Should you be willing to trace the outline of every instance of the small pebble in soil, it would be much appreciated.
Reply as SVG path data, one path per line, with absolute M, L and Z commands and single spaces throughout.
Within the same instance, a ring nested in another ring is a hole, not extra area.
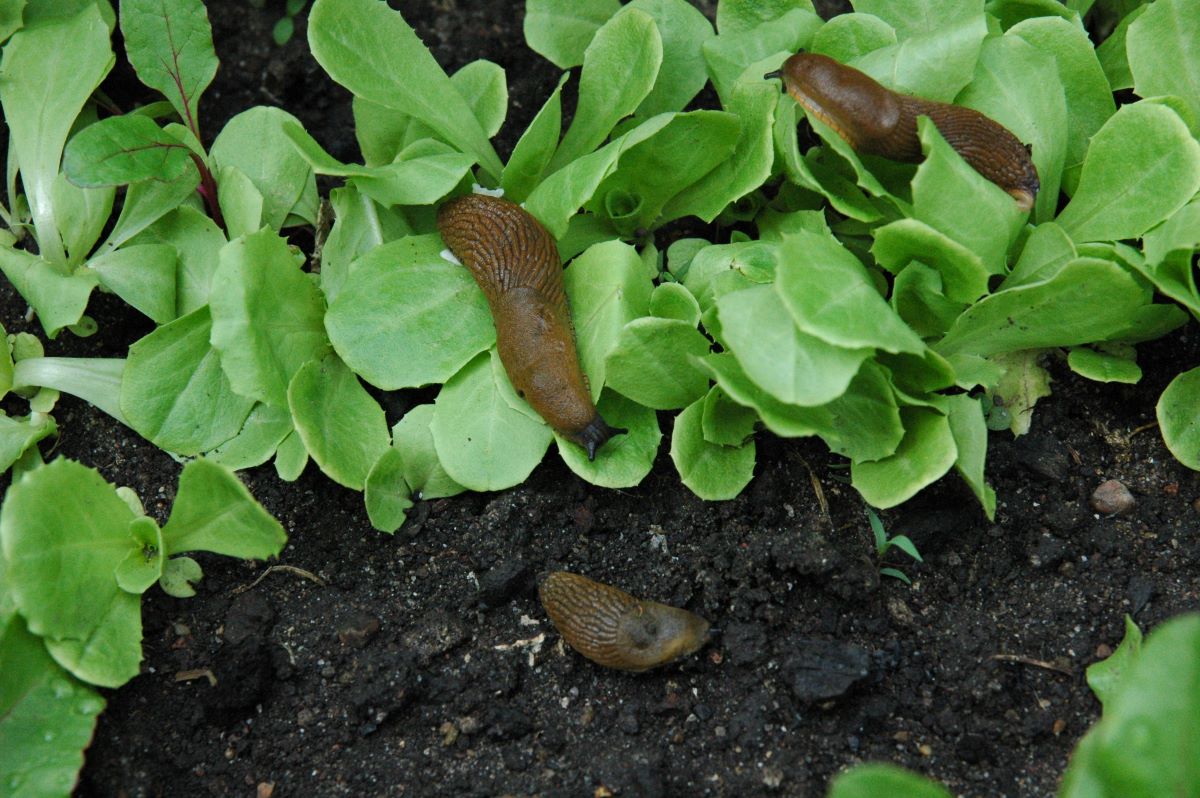
M 479 579 L 478 600 L 488 607 L 500 607 L 532 585 L 530 567 L 521 559 L 510 559 L 502 562 L 492 568 Z
M 403 645 L 416 655 L 422 665 L 428 664 L 434 657 L 450 650 L 467 638 L 463 620 L 445 610 L 434 610 L 419 619 L 415 627 L 409 629 L 402 636 Z
M 339 641 L 342 645 L 358 648 L 364 647 L 379 630 L 381 625 L 380 619 L 366 612 L 354 611 L 343 619 L 338 627 L 337 634 Z
M 731 663 L 738 666 L 751 666 L 762 662 L 769 655 L 766 632 L 760 624 L 732 621 L 726 627 L 723 635 L 722 646 L 727 652 Z
M 1118 480 L 1110 479 L 1102 483 L 1096 488 L 1091 497 L 1091 506 L 1098 512 L 1110 515 L 1127 512 L 1135 506 L 1135 499 L 1126 486 Z
M 1068 468 L 1068 457 L 1062 443 L 1055 437 L 1048 434 L 1030 433 L 1016 440 L 1014 448 L 1017 461 L 1031 472 L 1052 482 L 1059 482 L 1065 478 Z
M 889 597 L 887 601 L 887 607 L 889 614 L 895 623 L 901 626 L 912 626 L 914 622 L 914 615 L 912 611 L 903 600 L 895 597 Z
M 626 734 L 631 735 L 635 735 L 639 733 L 640 729 L 640 725 L 637 714 L 637 705 L 633 703 L 626 703 L 617 718 L 617 725 L 620 730 Z
M 1061 562 L 1068 552 L 1067 544 L 1061 539 L 1049 534 L 1043 534 L 1039 539 L 1037 544 L 1029 556 L 1029 563 L 1036 568 L 1049 568 Z
M 1135 573 L 1131 576 L 1127 588 L 1130 605 L 1130 614 L 1135 616 L 1149 603 L 1155 592 L 1154 582 L 1147 576 Z
M 793 693 L 798 700 L 806 702 L 820 701 L 839 697 L 869 674 L 870 653 L 864 647 L 838 641 L 814 640 L 797 640 L 791 645 L 792 653 L 783 666 L 783 673 Z
M 773 790 L 779 788 L 783 782 L 784 776 L 782 769 L 775 767 L 764 767 L 762 775 L 762 783 L 768 788 Z

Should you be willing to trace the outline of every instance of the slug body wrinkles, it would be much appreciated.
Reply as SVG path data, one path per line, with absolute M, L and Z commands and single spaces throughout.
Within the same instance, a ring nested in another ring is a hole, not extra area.
M 638 599 L 615 587 L 572 573 L 559 571 L 549 574 L 539 587 L 539 598 L 551 620 L 566 642 L 581 655 L 605 667 L 635 672 L 644 671 L 694 653 L 708 641 L 710 629 L 708 621 L 688 611 L 653 601 Z
M 614 435 L 626 432 L 609 426 L 597 412 L 580 366 L 562 276 L 562 268 L 554 238 L 533 216 L 510 200 L 473 193 L 448 201 L 438 210 L 437 227 L 449 249 L 470 271 L 486 297 L 496 326 L 498 354 L 515 389 L 553 429 L 586 449 L 592 460 L 598 447 Z
M 975 170 L 1013 196 L 1020 208 L 1027 211 L 1033 207 L 1040 183 L 1029 149 L 1006 128 L 973 109 L 901 94 L 886 88 L 864 73 L 820 54 L 798 53 L 788 58 L 780 71 L 768 74 L 766 78 L 781 77 L 787 93 L 806 109 L 832 128 L 857 151 L 903 162 L 920 162 L 922 154 L 917 128 L 917 117 L 928 116 L 948 143 Z

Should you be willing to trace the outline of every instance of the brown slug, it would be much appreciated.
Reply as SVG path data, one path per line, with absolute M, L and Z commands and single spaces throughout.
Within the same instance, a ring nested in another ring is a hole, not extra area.
M 1014 197 L 1022 210 L 1030 211 L 1041 185 L 1029 149 L 1006 128 L 981 113 L 968 108 L 896 93 L 860 71 L 820 54 L 798 53 L 786 59 L 781 70 L 764 75 L 767 79 L 782 77 L 786 92 L 806 109 L 831 127 L 857 151 L 899 161 L 916 162 L 923 158 L 917 130 L 917 117 L 928 116 L 946 140 L 971 167 Z
M 586 449 L 590 461 L 604 441 L 627 430 L 610 427 L 597 412 L 579 363 L 556 242 L 536 218 L 515 203 L 490 195 L 471 194 L 448 201 L 438 210 L 437 227 L 449 250 L 468 268 L 485 295 L 496 327 L 498 354 L 515 389 L 553 429 Z
M 637 599 L 621 590 L 576 574 L 560 571 L 549 574 L 539 587 L 539 598 L 551 620 L 566 642 L 581 655 L 605 667 L 636 672 L 656 667 L 695 652 L 709 640 L 710 627 L 708 621 L 688 611 L 652 601 Z

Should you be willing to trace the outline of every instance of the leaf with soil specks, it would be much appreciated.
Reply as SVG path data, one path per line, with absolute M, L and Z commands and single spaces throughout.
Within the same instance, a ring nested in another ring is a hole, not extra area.
M 992 394 L 997 404 L 1007 409 L 1011 420 L 1009 428 L 1016 437 L 1025 434 L 1030 428 L 1033 410 L 1038 400 L 1050 395 L 1050 374 L 1038 363 L 1046 352 L 1040 349 L 1032 349 L 992 356 L 989 360 L 1003 369 L 1003 373 Z

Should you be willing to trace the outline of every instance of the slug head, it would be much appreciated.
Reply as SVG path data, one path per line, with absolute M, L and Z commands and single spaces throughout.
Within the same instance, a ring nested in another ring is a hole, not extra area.
M 614 436 L 628 433 L 627 429 L 610 426 L 597 412 L 589 423 L 576 435 L 571 437 L 587 451 L 589 461 L 594 461 L 596 452 L 604 443 Z
M 617 629 L 616 643 L 625 654 L 627 670 L 639 671 L 648 669 L 694 653 L 710 639 L 708 621 L 686 610 L 650 601 L 640 601 L 638 606 L 621 617 Z
M 831 127 L 854 148 L 870 148 L 874 142 L 891 136 L 902 114 L 897 95 L 860 71 L 822 55 L 800 52 L 788 58 L 780 71 L 787 93 L 805 108 Z

